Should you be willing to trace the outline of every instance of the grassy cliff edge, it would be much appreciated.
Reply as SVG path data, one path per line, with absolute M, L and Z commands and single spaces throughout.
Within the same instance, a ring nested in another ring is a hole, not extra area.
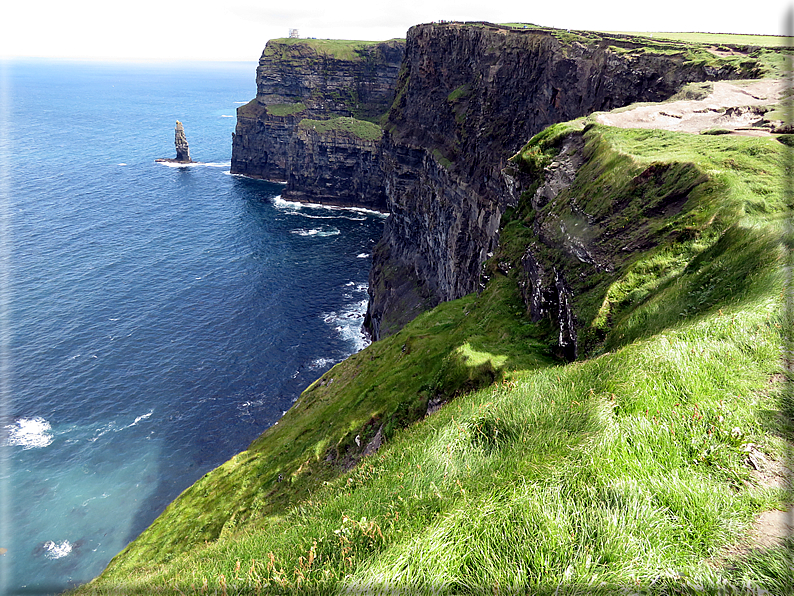
M 785 210 L 780 175 L 786 147 L 773 139 L 613 129 L 580 120 L 552 127 L 534 138 L 513 160 L 515 167 L 538 180 L 503 218 L 500 249 L 486 266 L 484 291 L 441 305 L 333 368 L 304 392 L 289 412 L 247 449 L 191 486 L 93 582 L 76 590 L 76 594 L 355 593 L 519 593 L 612 594 L 617 588 L 654 593 L 682 593 L 756 586 L 783 594 L 791 587 L 785 547 L 734 556 L 726 549 L 746 538 L 754 514 L 792 502 L 786 482 L 770 483 L 792 434 L 791 412 L 780 403 Z M 521 256 L 532 243 L 548 262 L 567 270 L 583 347 L 576 362 L 566 364 L 554 358 L 554 328 L 547 318 L 532 324 L 522 297 Z M 588 226 L 581 237 L 603 238 L 611 266 L 588 278 L 583 264 L 540 245 L 553 234 L 536 222 L 572 221 L 577 213 Z M 530 199 L 567 138 L 580 137 L 582 162 L 570 187 L 538 211 Z

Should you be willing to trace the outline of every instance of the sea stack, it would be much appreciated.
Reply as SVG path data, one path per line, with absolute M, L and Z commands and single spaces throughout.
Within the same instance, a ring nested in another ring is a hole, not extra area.
M 176 162 L 192 163 L 189 152 L 189 148 L 182 123 L 180 121 L 176 121 L 175 134 Z
M 188 144 L 182 123 L 176 120 L 175 136 L 176 159 L 166 158 L 159 158 L 154 161 L 158 162 L 177 163 L 182 163 L 186 164 L 191 163 L 195 163 L 190 157 Z

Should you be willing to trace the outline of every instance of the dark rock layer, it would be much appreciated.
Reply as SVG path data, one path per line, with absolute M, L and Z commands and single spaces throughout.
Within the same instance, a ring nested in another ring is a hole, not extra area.
M 360 207 L 381 211 L 386 211 L 386 195 L 381 166 L 379 140 L 363 139 L 352 133 L 342 130 L 319 131 L 311 127 L 301 126 L 293 133 L 288 150 L 290 167 L 286 187 L 282 193 L 283 199 L 326 204 Z

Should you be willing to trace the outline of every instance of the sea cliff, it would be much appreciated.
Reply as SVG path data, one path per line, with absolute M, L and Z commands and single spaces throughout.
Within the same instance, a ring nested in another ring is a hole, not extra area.
M 257 98 L 238 110 L 238 123 L 233 142 L 232 172 L 286 182 L 283 198 L 370 208 L 389 212 L 383 236 L 373 253 L 365 327 L 376 340 L 394 333 L 421 312 L 479 289 L 482 265 L 499 244 L 499 223 L 506 208 L 515 204 L 522 190 L 507 161 L 529 138 L 551 124 L 638 102 L 664 100 L 689 82 L 759 76 L 762 64 L 744 51 L 726 60 L 693 45 L 595 33 L 573 33 L 531 26 L 500 26 L 487 23 L 436 23 L 412 26 L 404 42 L 396 40 L 379 44 L 309 40 L 273 40 L 266 45 L 257 72 Z M 575 317 L 567 308 L 565 271 L 555 271 L 553 283 L 530 263 L 543 284 L 534 294 L 546 296 L 544 313 L 554 317 L 559 328 L 559 350 L 572 359 L 578 351 Z M 373 123 L 383 124 L 383 135 Z
M 501 217 L 498 246 L 481 271 L 482 290 L 438 305 L 321 375 L 283 416 L 245 450 L 192 485 L 81 594 L 345 594 L 493 594 L 495 589 L 538 594 L 694 593 L 791 592 L 788 549 L 780 544 L 756 553 L 736 546 L 749 535 L 754 515 L 793 501 L 782 472 L 787 438 L 792 438 L 791 406 L 779 401 L 781 317 L 787 257 L 780 237 L 786 197 L 778 171 L 791 149 L 772 138 L 625 129 L 600 125 L 591 117 L 554 125 L 531 138 L 506 164 L 517 187 L 525 188 Z M 567 363 L 553 332 L 557 315 L 547 302 L 561 292 L 588 338 L 575 363 Z M 555 270 L 568 279 L 557 289 Z
M 782 235 L 786 203 L 780 172 L 792 151 L 777 139 L 605 126 L 591 113 L 632 102 L 665 99 L 687 81 L 757 75 L 762 67 L 747 48 L 724 60 L 699 47 L 564 31 L 443 23 L 411 28 L 393 88 L 394 99 L 381 128 L 346 111 L 323 112 L 300 79 L 318 80 L 314 68 L 278 63 L 275 49 L 316 60 L 317 53 L 280 41 L 265 50 L 258 99 L 241 109 L 235 148 L 237 169 L 258 162 L 258 175 L 287 178 L 287 189 L 306 199 L 326 193 L 359 170 L 383 174 L 347 183 L 345 200 L 354 203 L 377 185 L 391 214 L 373 257 L 369 325 L 379 340 L 329 370 L 307 388 L 283 417 L 242 452 L 194 483 L 82 593 L 249 594 L 253 593 L 588 594 L 770 591 L 790 595 L 789 551 L 781 544 L 757 553 L 743 547 L 755 515 L 794 502 L 782 470 L 792 436 L 792 404 L 781 399 L 780 347 L 787 258 Z M 270 83 L 284 70 L 290 95 Z M 268 157 L 252 159 L 260 140 Z
M 481 266 L 498 244 L 498 225 L 505 208 L 518 199 L 513 180 L 502 175 L 508 159 L 532 136 L 553 123 L 638 102 L 666 100 L 686 82 L 756 76 L 760 65 L 753 59 L 729 62 L 697 55 L 692 48 L 674 44 L 640 44 L 628 38 L 598 34 L 575 35 L 553 30 L 448 23 L 419 25 L 408 30 L 405 58 L 394 101 L 385 125 L 383 145 L 389 213 L 384 235 L 374 255 L 366 324 L 376 339 L 393 333 L 424 309 L 478 289 Z M 566 352 L 575 354 L 575 339 L 568 330 L 563 332 Z M 564 278 L 555 283 L 564 287 Z
M 396 80 L 404 53 L 404 41 L 371 42 L 281 39 L 269 41 L 260 59 L 256 75 L 257 97 L 237 110 L 238 121 L 232 141 L 232 173 L 287 183 L 284 198 L 349 205 L 356 203 L 375 209 L 385 209 L 385 198 L 378 160 L 372 158 L 377 152 L 376 140 L 372 135 L 372 125 L 384 116 L 393 100 Z M 318 131 L 314 120 L 333 121 Z M 354 191 L 357 201 L 349 198 Z

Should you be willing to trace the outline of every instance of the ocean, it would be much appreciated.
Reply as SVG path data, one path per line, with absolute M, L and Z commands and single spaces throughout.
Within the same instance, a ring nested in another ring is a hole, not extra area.
M 175 64 L 115 64 L 21 60 L 0 64 L 0 412 L 3 421 L 0 469 L 0 588 L 11 594 L 50 594 L 92 579 L 188 485 L 241 450 L 282 416 L 305 387 L 336 363 L 366 345 L 361 332 L 371 251 L 382 232 L 384 215 L 364 211 L 295 204 L 280 200 L 282 185 L 229 174 L 235 109 L 255 96 L 255 63 Z M 155 158 L 174 157 L 175 120 L 183 122 L 194 166 L 155 163 Z

